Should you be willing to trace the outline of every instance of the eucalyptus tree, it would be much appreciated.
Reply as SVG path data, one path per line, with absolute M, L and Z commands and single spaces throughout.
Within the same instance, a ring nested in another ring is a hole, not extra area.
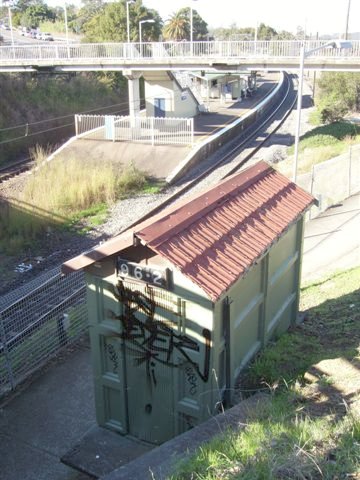
M 261 22 L 258 28 L 258 32 L 257 36 L 259 40 L 271 40 L 276 38 L 277 36 L 277 31 L 273 28 Z
M 30 5 L 21 16 L 21 21 L 22 25 L 27 26 L 38 26 L 42 22 L 48 20 L 55 21 L 55 11 L 47 6 L 47 5 L 43 3 L 39 3 L 35 5 Z
M 82 28 L 85 37 L 84 40 L 88 42 L 110 42 L 112 41 L 127 42 L 127 24 L 126 1 L 122 0 L 117 2 L 106 4 L 85 23 Z M 142 1 L 138 0 L 133 4 L 131 4 L 129 9 L 130 31 L 130 41 L 139 41 L 139 21 L 149 19 L 154 20 L 154 23 L 150 23 L 143 30 L 142 35 L 143 41 L 153 41 L 158 40 L 162 27 L 162 21 L 160 16 L 156 10 L 149 9 L 142 5 Z

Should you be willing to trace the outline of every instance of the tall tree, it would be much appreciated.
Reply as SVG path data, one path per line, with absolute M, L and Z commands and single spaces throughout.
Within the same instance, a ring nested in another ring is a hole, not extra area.
M 342 118 L 348 113 L 360 110 L 360 74 L 351 72 L 323 72 L 318 83 L 318 87 L 315 102 L 320 123 L 332 122 Z
M 187 38 L 188 32 L 188 19 L 186 15 L 185 16 L 183 12 L 179 11 L 172 14 L 168 20 L 166 20 L 163 30 L 163 36 L 165 40 L 175 41 L 179 41 Z
M 186 7 L 173 14 L 167 21 L 163 31 L 164 38 L 171 40 L 190 40 L 191 9 Z M 192 10 L 193 28 L 193 40 L 206 40 L 208 35 L 207 23 L 202 18 L 195 9 Z
M 83 26 L 83 31 L 85 35 L 85 41 L 92 42 L 122 41 L 126 42 L 127 38 L 127 25 L 126 4 L 126 0 L 122 0 L 115 3 L 107 4 L 87 22 Z M 131 41 L 139 41 L 139 23 L 141 20 L 150 19 L 154 20 L 154 23 L 148 24 L 142 35 L 144 41 L 153 41 L 158 39 L 162 28 L 162 22 L 161 18 L 156 10 L 146 8 L 142 4 L 141 0 L 137 0 L 136 3 L 132 4 L 129 10 L 130 28 L 130 37 Z
M 45 4 L 39 4 L 37 5 L 32 5 L 26 9 L 24 13 L 21 18 L 22 24 L 26 26 L 39 26 L 40 23 L 46 20 L 55 20 L 55 12 L 51 9 Z
M 271 40 L 277 37 L 277 31 L 271 27 L 262 23 L 261 22 L 258 28 L 258 39 L 261 40 Z

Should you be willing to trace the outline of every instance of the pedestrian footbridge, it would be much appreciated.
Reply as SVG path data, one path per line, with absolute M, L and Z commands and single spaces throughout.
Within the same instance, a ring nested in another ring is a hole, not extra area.
M 316 40 L 317 41 L 249 41 L 167 42 L 66 44 L 62 43 L 18 45 L 0 47 L 0 72 L 19 72 L 48 70 L 61 72 L 72 71 L 103 71 L 190 70 L 198 69 L 206 71 L 285 70 L 298 70 L 301 62 L 301 53 L 303 52 L 305 69 L 312 70 L 347 71 L 360 71 L 360 41 L 345 42 Z

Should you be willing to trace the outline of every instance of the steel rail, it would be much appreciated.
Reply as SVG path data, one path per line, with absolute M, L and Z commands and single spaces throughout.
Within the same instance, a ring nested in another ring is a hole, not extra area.
M 191 190 L 194 186 L 198 186 L 199 182 L 203 180 L 220 167 L 236 156 L 236 154 L 240 153 L 247 144 L 254 139 L 257 134 L 261 131 L 263 127 L 269 123 L 289 99 L 291 84 L 289 74 L 284 74 L 287 81 L 287 90 L 285 95 L 275 109 L 258 125 L 249 127 L 242 132 L 242 136 L 249 133 L 252 128 L 253 130 L 246 138 L 224 154 L 210 166 L 204 170 L 194 178 L 157 206 L 152 209 L 144 215 L 119 232 L 120 234 L 132 228 L 136 225 L 156 214 L 177 200 L 183 195 Z M 296 101 L 296 95 L 282 119 L 276 127 L 243 159 L 238 162 L 235 166 L 220 179 L 221 180 L 234 173 L 246 164 L 260 149 L 278 129 L 282 125 L 293 109 Z

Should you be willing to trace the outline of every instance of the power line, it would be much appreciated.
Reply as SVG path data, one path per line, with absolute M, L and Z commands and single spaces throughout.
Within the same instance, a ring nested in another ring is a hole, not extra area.
M 73 126 L 75 122 L 73 122 L 63 125 L 62 125 L 37 132 L 35 132 L 10 139 L 8 140 L 0 141 L 0 145 L 6 144 L 20 140 L 38 135 L 40 135 L 48 132 Z M 122 110 L 114 112 L 115 113 L 121 113 L 121 111 Z
M 3 128 L 0 129 L 0 132 L 4 132 L 6 131 L 13 130 L 21 128 L 27 128 L 30 126 L 39 124 L 47 122 L 50 122 L 70 117 L 76 114 L 72 113 L 67 115 L 56 117 L 49 119 L 41 120 L 33 122 L 22 124 L 16 126 Z M 80 112 L 80 114 L 84 114 L 105 109 L 127 104 L 127 102 L 121 102 L 121 103 L 100 107 L 82 112 Z

